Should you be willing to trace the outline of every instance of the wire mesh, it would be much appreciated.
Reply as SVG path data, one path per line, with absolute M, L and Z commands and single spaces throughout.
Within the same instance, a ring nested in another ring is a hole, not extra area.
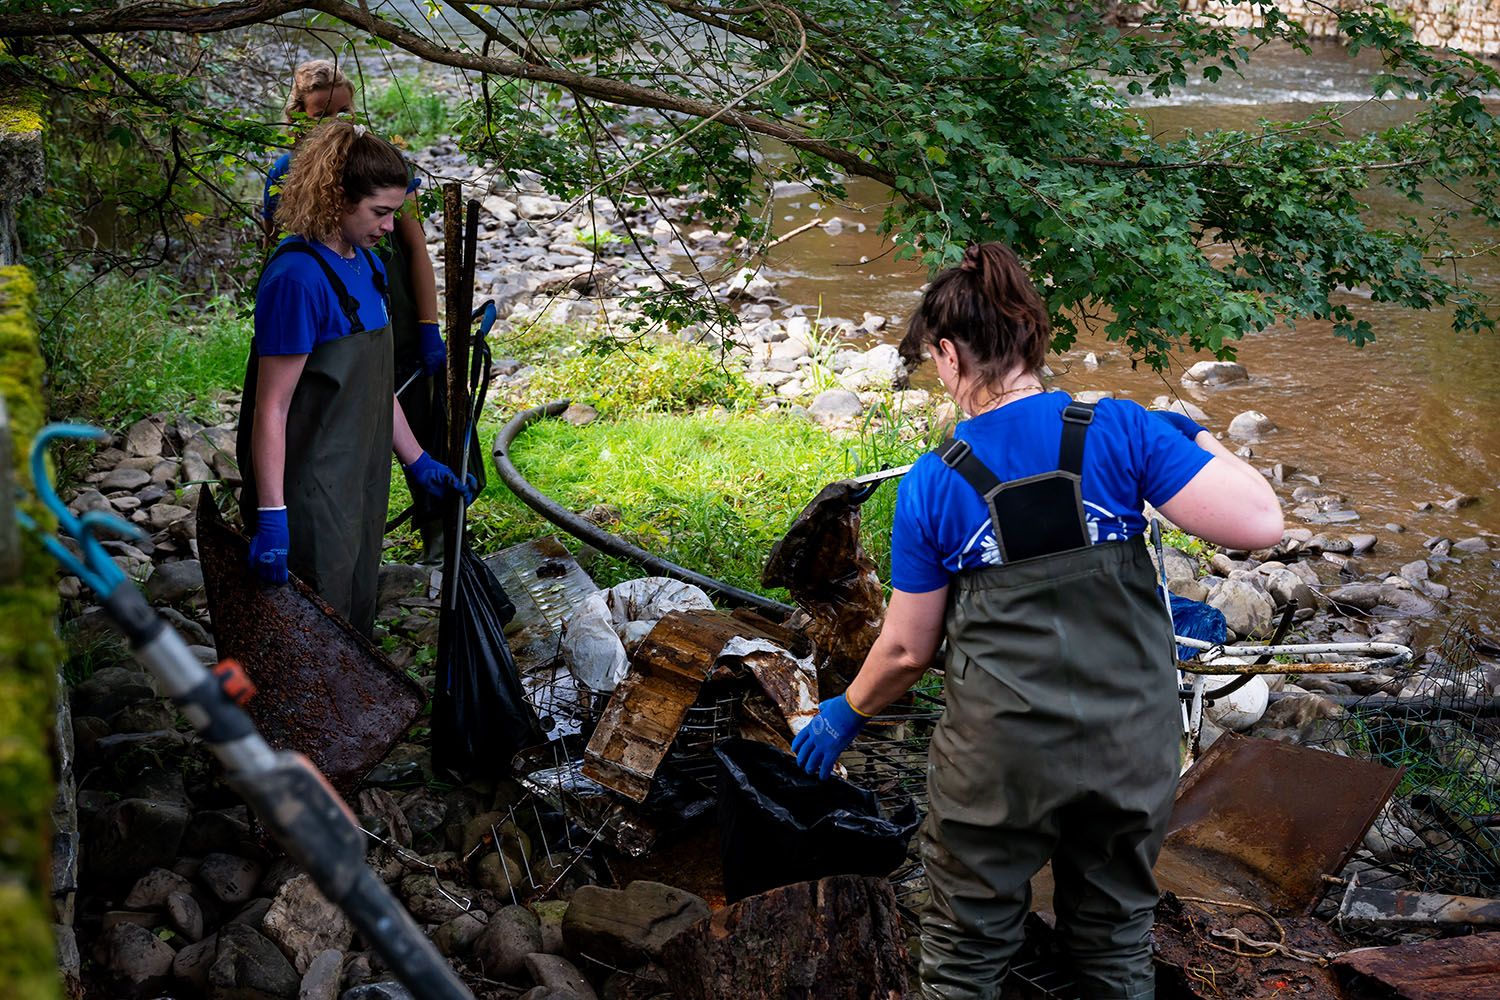
M 1414 890 L 1486 897 L 1500 896 L 1500 726 L 1473 633 L 1458 625 L 1444 635 L 1431 662 L 1397 676 L 1402 687 L 1400 700 L 1373 696 L 1349 707 L 1325 748 L 1404 769 L 1401 783 L 1365 840 L 1375 862 Z

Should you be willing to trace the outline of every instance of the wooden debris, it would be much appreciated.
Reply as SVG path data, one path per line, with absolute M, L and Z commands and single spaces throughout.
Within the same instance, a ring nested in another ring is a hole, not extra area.
M 676 1000 L 717 1000 L 729 996 L 742 1000 L 897 1000 L 905 995 L 909 960 L 894 892 L 885 880 L 862 876 L 834 876 L 814 882 L 803 882 L 744 899 L 698 921 L 667 944 L 661 958 Z

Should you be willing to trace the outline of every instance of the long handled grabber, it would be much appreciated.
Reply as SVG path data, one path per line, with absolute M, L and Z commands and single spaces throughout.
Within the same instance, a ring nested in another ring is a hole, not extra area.
M 62 438 L 100 439 L 106 435 L 98 427 L 57 423 L 42 430 L 33 445 L 29 461 L 38 498 L 58 519 L 59 534 L 77 542 L 78 555 L 21 511 L 18 519 L 66 569 L 96 593 L 113 622 L 129 641 L 135 658 L 153 674 L 226 769 L 230 786 L 245 800 L 278 843 L 310 875 L 326 897 L 340 907 L 395 974 L 420 1000 L 473 1000 L 472 996 L 405 910 L 364 861 L 365 839 L 348 807 L 302 754 L 272 749 L 241 707 L 255 692 L 237 662 L 225 660 L 209 672 L 189 650 L 182 637 L 161 619 L 108 555 L 95 535 L 105 533 L 127 538 L 140 537 L 140 529 L 115 516 L 93 511 L 77 518 L 64 506 L 47 475 L 47 446 Z

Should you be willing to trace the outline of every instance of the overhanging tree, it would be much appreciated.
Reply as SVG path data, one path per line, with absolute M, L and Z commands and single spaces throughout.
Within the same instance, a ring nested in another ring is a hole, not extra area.
M 1356 134 L 1345 128 L 1351 108 L 1330 108 L 1296 122 L 1262 122 L 1254 130 L 1209 130 L 1162 138 L 1128 104 L 1131 94 L 1167 95 L 1196 76 L 1212 81 L 1241 69 L 1267 41 L 1306 46 L 1305 33 L 1269 4 L 1248 0 L 1264 26 L 1242 33 L 1188 14 L 1170 0 L 1137 10 L 1135 24 L 1122 23 L 1117 5 L 1016 0 L 791 0 L 725 5 L 669 0 L 520 0 L 486 4 L 430 0 L 423 10 L 340 0 L 239 0 L 219 4 L 24 0 L 0 16 L 0 37 L 11 38 L 12 62 L 34 80 L 57 82 L 56 59 L 81 52 L 118 79 L 109 99 L 193 128 L 205 145 L 264 140 L 264 134 L 193 106 L 166 80 L 141 81 L 105 51 L 146 33 L 208 35 L 272 25 L 363 38 L 469 74 L 475 85 L 461 124 L 468 151 L 506 171 L 535 170 L 553 193 L 579 205 L 596 196 L 634 206 L 664 191 L 701 191 L 704 218 L 745 238 L 752 251 L 770 240 L 769 185 L 798 179 L 836 196 L 841 175 L 872 177 L 894 192 L 882 222 L 898 247 L 934 268 L 953 263 L 969 241 L 999 239 L 1012 243 L 1046 281 L 1060 348 L 1093 323 L 1158 368 L 1179 348 L 1231 355 L 1236 338 L 1279 320 L 1328 319 L 1338 335 L 1360 345 L 1374 335 L 1343 293 L 1362 288 L 1372 299 L 1419 309 L 1450 308 L 1457 331 L 1493 330 L 1488 301 L 1463 276 L 1460 261 L 1495 248 L 1463 244 L 1454 226 L 1469 215 L 1495 227 L 1498 138 L 1485 96 L 1500 86 L 1495 69 L 1479 58 L 1422 47 L 1399 16 L 1376 4 L 1337 12 L 1349 53 L 1373 49 L 1383 62 L 1368 99 L 1409 109 L 1401 124 Z M 1375 191 L 1390 192 L 1408 209 L 1377 225 L 1364 206 Z M 657 304 L 667 318 L 691 318 L 681 303 Z

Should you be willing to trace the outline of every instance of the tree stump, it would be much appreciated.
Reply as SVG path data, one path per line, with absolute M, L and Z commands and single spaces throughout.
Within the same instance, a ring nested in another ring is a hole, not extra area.
M 792 885 L 748 898 L 699 920 L 668 943 L 661 959 L 674 995 L 678 1000 L 897 1000 L 905 993 L 909 960 L 894 894 L 888 882 L 874 877 L 841 875 Z

